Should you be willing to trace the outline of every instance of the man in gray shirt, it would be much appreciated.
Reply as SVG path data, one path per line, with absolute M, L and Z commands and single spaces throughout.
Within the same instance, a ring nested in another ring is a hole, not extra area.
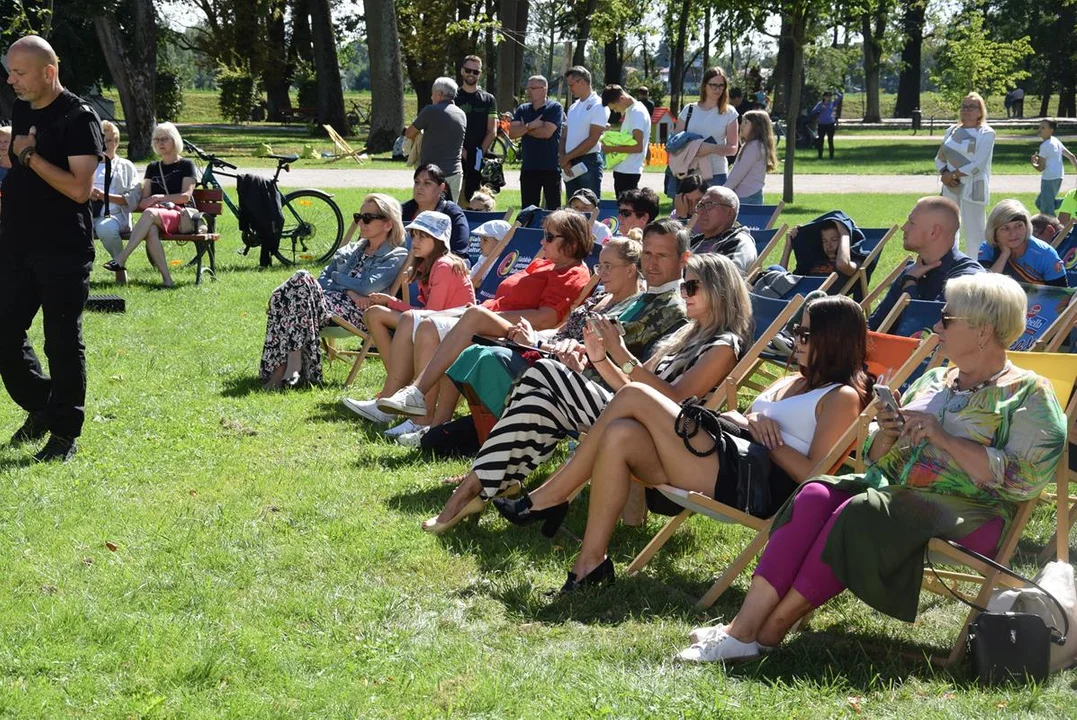
M 439 77 L 432 85 L 431 104 L 422 109 L 406 131 L 406 136 L 414 140 L 422 131 L 423 135 L 420 157 L 420 165 L 435 164 L 445 173 L 445 180 L 451 193 L 453 201 L 458 202 L 463 182 L 463 170 L 461 162 L 461 154 L 467 122 L 467 117 L 463 110 L 452 103 L 459 89 L 453 78 Z

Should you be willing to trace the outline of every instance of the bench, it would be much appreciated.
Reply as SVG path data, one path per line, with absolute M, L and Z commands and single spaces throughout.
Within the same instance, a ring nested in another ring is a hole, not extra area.
M 162 242 L 193 242 L 196 249 L 196 256 L 187 264 L 197 264 L 196 285 L 200 283 L 203 273 L 208 272 L 212 278 L 216 280 L 215 267 L 215 245 L 219 238 L 219 234 L 215 232 L 216 217 L 222 214 L 223 208 L 222 202 L 223 190 L 219 189 L 194 189 L 193 196 L 196 207 L 206 218 L 208 227 L 207 232 L 184 235 L 179 234 L 159 237 Z M 208 255 L 209 267 L 203 267 L 203 260 Z
M 317 120 L 318 112 L 317 107 L 299 107 L 297 108 L 287 108 L 280 111 L 281 118 L 285 124 L 298 120 L 313 124 Z

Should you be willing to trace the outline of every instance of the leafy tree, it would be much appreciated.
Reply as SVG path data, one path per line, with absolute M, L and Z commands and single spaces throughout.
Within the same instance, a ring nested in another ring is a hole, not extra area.
M 1029 77 L 1030 73 L 1022 68 L 1022 62 L 1034 52 L 1027 35 L 1007 42 L 993 40 L 984 25 L 984 13 L 975 9 L 956 18 L 947 31 L 945 42 L 939 53 L 937 72 L 931 77 L 946 98 L 955 103 L 970 92 L 975 91 L 984 96 L 1004 93 L 1019 80 Z

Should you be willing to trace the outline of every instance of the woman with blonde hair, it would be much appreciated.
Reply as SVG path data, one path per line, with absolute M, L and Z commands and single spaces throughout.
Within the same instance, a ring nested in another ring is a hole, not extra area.
M 971 256 L 985 237 L 986 207 L 990 198 L 990 182 L 995 132 L 986 122 L 987 116 L 986 104 L 978 93 L 971 92 L 962 100 L 958 122 L 948 128 L 944 135 L 935 163 L 942 184 L 942 196 L 953 200 L 960 207 L 960 228 L 955 244 L 964 236 L 967 255 Z
M 361 239 L 337 251 L 333 259 L 317 279 L 306 270 L 299 270 L 273 292 L 269 301 L 266 336 L 260 370 L 260 377 L 266 389 L 297 386 L 302 381 L 316 385 L 322 382 L 321 355 L 318 339 L 321 329 L 329 325 L 333 316 L 338 315 L 354 325 L 363 327 L 363 313 L 373 304 L 372 296 L 387 291 L 396 279 L 408 256 L 399 201 L 387 195 L 375 193 L 366 196 L 356 217 L 359 223 Z
M 1006 199 L 999 202 L 992 210 L 987 220 L 986 237 L 980 246 L 978 260 L 989 272 L 1001 273 L 1024 283 L 1066 287 L 1068 283 L 1066 270 L 1054 246 L 1033 236 L 1033 229 L 1029 212 L 1021 202 L 1015 199 Z
M 726 187 L 736 192 L 742 204 L 758 205 L 763 203 L 763 190 L 766 174 L 775 170 L 778 163 L 775 142 L 773 124 L 768 113 L 758 110 L 750 110 L 741 117 L 740 132 L 741 146 L 725 183 Z
M 162 232 L 167 236 L 178 232 L 182 207 L 192 202 L 197 173 L 194 162 L 179 155 L 184 146 L 181 136 L 174 123 L 166 122 L 155 126 L 152 136 L 154 150 L 160 159 L 149 164 L 145 172 L 138 209 L 143 214 L 132 230 L 127 245 L 111 260 L 104 264 L 105 269 L 115 272 L 124 271 L 127 259 L 140 243 L 146 242 L 149 257 L 162 276 L 164 287 L 174 287 L 160 236 Z
M 706 397 L 727 375 L 752 340 L 752 314 L 748 287 L 736 266 L 724 255 L 712 253 L 689 256 L 680 290 L 690 322 L 660 343 L 645 364 L 630 353 L 616 325 L 605 317 L 595 317 L 583 328 L 584 352 L 577 356 L 540 360 L 522 374 L 507 401 L 504 412 L 483 445 L 468 474 L 438 517 L 425 521 L 422 529 L 435 534 L 445 532 L 466 516 L 483 510 L 486 502 L 511 485 L 524 482 L 540 463 L 549 457 L 560 440 L 573 432 L 588 431 L 588 438 L 570 461 L 542 489 L 558 488 L 545 496 L 582 485 L 591 474 L 593 457 L 591 436 L 604 427 L 605 410 L 619 391 L 630 383 L 646 386 L 675 405 L 689 397 Z M 551 503 L 547 528 L 556 529 L 567 507 Z M 589 366 L 610 389 L 582 374 Z M 537 510 L 532 521 L 541 517 Z

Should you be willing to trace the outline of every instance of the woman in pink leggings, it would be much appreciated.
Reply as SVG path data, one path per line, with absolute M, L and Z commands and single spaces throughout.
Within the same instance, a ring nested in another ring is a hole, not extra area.
M 1048 381 L 1007 361 L 1006 350 L 1025 329 L 1025 292 L 1010 278 L 992 273 L 950 279 L 945 291 L 946 307 L 934 329 L 950 365 L 927 372 L 906 391 L 899 412 L 879 412 L 878 427 L 864 447 L 871 467 L 865 476 L 821 477 L 804 484 L 779 513 L 741 609 L 728 625 L 696 629 L 689 635 L 693 644 L 678 655 L 684 660 L 729 662 L 751 659 L 779 644 L 800 618 L 847 588 L 875 609 L 908 622 L 916 617 L 926 543 L 933 537 L 949 538 L 991 557 L 1019 502 L 1036 497 L 1052 476 L 1062 456 L 1066 435 L 1064 415 Z

